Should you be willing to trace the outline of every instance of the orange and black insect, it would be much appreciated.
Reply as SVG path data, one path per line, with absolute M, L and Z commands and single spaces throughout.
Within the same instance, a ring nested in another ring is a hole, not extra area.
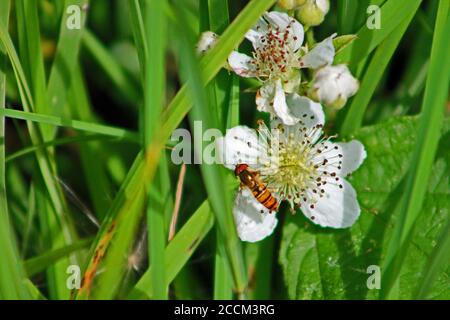
M 259 179 L 259 173 L 249 168 L 248 164 L 238 164 L 235 168 L 235 175 L 240 178 L 241 186 L 249 188 L 256 200 L 269 210 L 270 214 L 273 211 L 277 211 L 278 207 L 278 203 L 277 199 L 273 196 L 267 188 L 266 184 L 262 183 Z

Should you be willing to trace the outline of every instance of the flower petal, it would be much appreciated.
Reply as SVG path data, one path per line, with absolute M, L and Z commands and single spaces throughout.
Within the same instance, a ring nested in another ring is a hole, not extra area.
M 330 173 L 335 173 L 337 176 L 344 177 L 359 168 L 367 156 L 367 154 L 363 145 L 359 140 L 353 140 L 349 142 L 339 142 L 335 143 L 330 141 L 324 141 L 316 146 L 316 149 L 320 149 L 322 151 L 313 159 L 316 164 L 323 163 L 324 159 L 328 160 L 326 166 L 322 169 Z
M 252 42 L 254 50 L 255 49 L 260 48 L 263 44 L 260 40 L 268 31 L 268 25 L 266 21 L 262 18 L 260 18 L 257 23 L 256 26 L 248 31 L 245 36 L 250 42 Z
M 293 52 L 294 52 L 298 51 L 301 47 L 303 43 L 304 39 L 304 29 L 301 23 L 294 19 L 292 19 L 290 29 L 291 27 L 291 31 L 289 34 L 289 43 Z
M 265 156 L 265 148 L 263 144 L 261 144 L 255 130 L 249 128 L 245 126 L 238 126 L 227 130 L 225 137 L 218 138 L 216 141 L 216 147 L 218 162 L 222 164 L 230 170 L 234 170 L 237 164 L 245 163 L 252 167 L 253 169 L 258 170 L 260 166 L 261 161 Z
M 258 91 L 256 97 L 256 103 L 258 111 L 264 112 L 268 112 L 272 114 L 274 113 L 272 102 L 274 98 L 275 94 L 275 84 L 272 82 L 267 82 L 263 84 L 263 85 Z
M 301 208 L 306 217 L 314 223 L 324 227 L 341 228 L 346 228 L 352 226 L 360 215 L 360 207 L 356 196 L 356 192 L 349 182 L 343 179 L 342 179 L 341 183 L 342 189 L 339 185 L 332 183 L 328 183 L 324 186 L 325 192 L 324 196 L 315 203 L 313 208 L 308 204 L 302 204 Z
M 279 28 L 280 31 L 284 31 L 288 26 L 291 22 L 292 18 L 291 19 L 287 13 L 285 13 L 276 11 L 272 11 L 264 14 L 264 18 L 275 28 Z
M 333 38 L 337 35 L 335 33 L 318 44 L 310 51 L 301 58 L 300 63 L 300 68 L 308 68 L 317 69 L 327 65 L 331 65 L 334 59 L 335 53 L 335 49 L 333 43 Z
M 275 113 L 281 120 L 285 125 L 292 125 L 296 124 L 299 120 L 299 119 L 293 116 L 290 111 L 286 100 L 286 95 L 283 89 L 281 82 L 279 79 L 276 83 L 275 94 L 273 108 Z
M 299 126 L 305 127 L 307 129 L 307 133 L 310 135 L 311 143 L 315 143 L 321 135 L 322 131 L 321 129 L 325 122 L 325 115 L 322 106 L 308 98 L 297 94 L 292 94 L 287 96 L 287 104 L 292 115 L 298 120 L 298 124 L 293 128 L 294 132 L 298 132 Z
M 228 60 L 228 62 L 230 66 L 236 74 L 242 77 L 254 77 L 256 76 L 256 72 L 253 65 L 251 63 L 254 59 L 244 54 L 234 51 L 229 55 Z
M 272 26 L 274 29 L 278 29 L 280 33 L 282 33 L 289 29 L 288 42 L 293 52 L 298 51 L 303 43 L 304 39 L 304 29 L 302 25 L 295 19 L 290 17 L 285 13 L 274 11 L 265 13 L 264 17 Z
M 197 44 L 197 54 L 203 54 L 205 53 L 213 47 L 214 47 L 217 42 L 218 38 L 218 35 L 213 32 L 209 31 L 207 31 L 202 33 L 199 40 Z
M 259 203 L 248 189 L 244 188 L 237 193 L 233 210 L 238 235 L 242 241 L 253 242 L 259 241 L 272 234 L 276 226 L 278 221 L 276 217 L 276 213 L 269 213 L 269 210 Z

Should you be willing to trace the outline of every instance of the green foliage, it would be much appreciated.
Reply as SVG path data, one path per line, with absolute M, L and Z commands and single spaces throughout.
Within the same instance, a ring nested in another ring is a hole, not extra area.
M 361 129 L 355 133 L 354 137 L 362 142 L 367 149 L 368 157 L 360 168 L 349 179 L 357 191 L 361 209 L 361 215 L 357 223 L 349 229 L 343 230 L 321 229 L 311 224 L 300 214 L 287 217 L 284 227 L 280 255 L 280 262 L 283 268 L 285 282 L 291 299 L 376 299 L 380 291 L 375 289 L 369 290 L 366 285 L 368 277 L 367 268 L 371 265 L 383 266 L 388 244 L 392 237 L 393 231 L 399 222 L 399 214 L 394 210 L 402 193 L 402 189 L 417 139 L 416 127 L 421 119 L 406 117 L 392 119 L 385 123 Z M 413 293 L 414 289 L 426 270 L 426 261 L 436 245 L 450 213 L 448 179 L 450 172 L 448 148 L 448 138 L 450 134 L 450 122 L 446 121 L 445 129 L 441 133 L 439 150 L 433 165 L 431 178 L 427 186 L 424 204 L 415 223 L 417 227 L 399 277 L 398 298 L 405 299 L 414 298 Z M 446 270 L 440 273 L 431 290 L 430 297 L 448 298 L 449 274 L 448 264 Z
M 360 90 L 340 112 L 327 110 L 326 134 L 340 133 L 339 140 L 359 139 L 365 146 L 369 157 L 349 179 L 357 192 L 362 214 L 354 226 L 344 230 L 321 228 L 309 222 L 301 213 L 291 216 L 282 204 L 277 228 L 273 236 L 255 244 L 241 243 L 236 233 L 231 205 L 237 184 L 232 174 L 219 165 L 188 165 L 180 191 L 176 187 L 179 168 L 170 162 L 171 134 L 176 128 L 191 129 L 194 121 L 202 121 L 203 129 L 217 128 L 221 131 L 242 124 L 253 126 L 257 118 L 266 116 L 255 109 L 255 88 L 261 84 L 257 80 L 241 78 L 227 70 L 227 58 L 234 49 L 247 53 L 251 47 L 243 42 L 245 35 L 265 11 L 275 8 L 276 0 L 130 0 L 126 1 L 48 0 L 0 0 L 0 299 L 186 299 L 203 298 L 226 299 L 363 299 L 416 298 L 449 299 L 450 199 L 450 126 L 448 104 L 450 65 L 448 36 L 450 32 L 449 1 L 393 0 L 333 0 L 323 24 L 306 32 L 309 40 L 338 32 L 335 64 L 347 63 L 360 82 Z M 86 277 L 81 291 L 70 291 L 66 285 L 68 265 L 79 265 Z M 201 32 L 211 30 L 218 34 L 217 44 L 200 57 L 193 50 Z M 368 5 L 380 5 L 381 29 L 371 29 L 366 26 Z M 367 288 L 368 266 L 381 266 L 381 290 Z M 80 6 L 80 29 L 67 29 L 70 5 Z M 168 241 L 169 223 L 176 211 L 175 236 Z M 199 151 L 206 146 L 196 141 Z

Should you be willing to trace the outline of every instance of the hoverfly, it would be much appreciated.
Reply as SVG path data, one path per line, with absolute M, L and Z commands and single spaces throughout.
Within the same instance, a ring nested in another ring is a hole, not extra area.
M 259 180 L 259 173 L 249 168 L 248 164 L 238 164 L 235 168 L 234 172 L 237 177 L 239 177 L 241 183 L 241 187 L 247 187 L 252 193 L 256 200 L 269 210 L 269 214 L 273 211 L 277 211 L 278 207 L 278 202 L 276 198 L 272 195 L 265 184 Z

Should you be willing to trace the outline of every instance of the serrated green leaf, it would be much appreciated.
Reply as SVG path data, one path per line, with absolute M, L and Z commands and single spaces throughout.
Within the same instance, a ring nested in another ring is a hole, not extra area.
M 380 266 L 385 253 L 386 246 L 397 220 L 393 210 L 402 192 L 403 180 L 409 166 L 411 154 L 415 144 L 418 118 L 412 117 L 393 118 L 384 123 L 359 130 L 354 136 L 366 146 L 368 157 L 360 168 L 349 179 L 356 190 L 361 208 L 361 215 L 356 224 L 349 229 L 337 230 L 321 228 L 311 224 L 300 214 L 287 217 L 284 227 L 279 260 L 283 268 L 285 281 L 290 299 L 373 299 L 378 297 L 379 290 L 367 288 L 367 279 L 372 273 L 367 273 L 367 267 L 371 265 Z M 450 121 L 446 120 L 437 157 L 434 163 L 423 209 L 419 217 L 415 234 L 399 278 L 399 298 L 404 299 L 410 298 L 418 282 L 424 275 L 427 259 L 436 245 L 437 239 L 449 214 L 450 200 L 449 178 L 450 174 L 448 144 L 450 133 Z M 449 276 L 450 269 L 447 265 L 444 273 L 440 274 L 431 289 L 429 297 L 444 298 L 448 296 Z

